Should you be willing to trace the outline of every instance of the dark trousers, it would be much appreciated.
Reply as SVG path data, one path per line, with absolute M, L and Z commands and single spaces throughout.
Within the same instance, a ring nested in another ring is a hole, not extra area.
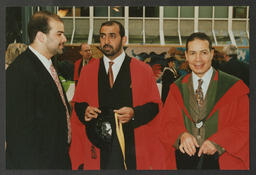
M 176 161 L 177 169 L 219 169 L 219 156 L 217 151 L 214 155 L 210 155 L 202 154 L 199 158 L 198 155 L 199 148 L 198 147 L 196 153 L 194 156 L 190 156 L 186 153 L 182 153 L 178 148 L 175 152 Z

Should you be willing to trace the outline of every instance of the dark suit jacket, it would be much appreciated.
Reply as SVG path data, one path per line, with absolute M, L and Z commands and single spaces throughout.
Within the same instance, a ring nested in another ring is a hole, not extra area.
M 249 65 L 245 63 L 240 61 L 234 56 L 229 61 L 224 63 L 219 66 L 219 70 L 223 70 L 222 71 L 235 76 L 243 80 L 245 84 L 249 87 Z
M 6 162 L 7 168 L 16 169 L 62 169 L 69 168 L 70 164 L 68 152 L 67 133 L 67 127 L 66 110 L 63 103 L 56 85 L 50 74 L 38 58 L 28 49 L 17 58 L 8 68 L 6 72 L 6 139 L 7 143 L 6 158 Z
M 163 103 L 165 103 L 165 101 L 167 97 L 169 92 L 169 88 L 172 83 L 178 78 L 178 74 L 176 78 L 174 74 L 170 69 L 166 68 L 163 73 L 162 78 L 162 89 L 161 98 Z

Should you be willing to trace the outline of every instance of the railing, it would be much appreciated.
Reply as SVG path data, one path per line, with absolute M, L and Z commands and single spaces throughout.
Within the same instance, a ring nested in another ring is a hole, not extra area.
M 89 7 L 89 16 L 84 17 L 80 16 L 76 16 L 75 12 L 76 8 L 75 6 L 72 7 L 73 15 L 71 16 L 67 16 L 63 17 L 63 21 L 72 19 L 72 32 L 67 34 L 70 38 L 69 42 L 72 44 L 77 42 L 75 40 L 77 32 L 76 29 L 80 26 L 76 24 L 76 19 L 89 19 L 88 33 L 83 33 L 84 35 L 88 35 L 87 41 L 89 44 L 98 43 L 94 41 L 94 34 L 99 29 L 95 27 L 95 22 L 98 19 L 103 19 L 108 20 L 112 19 L 121 20 L 124 24 L 125 29 L 125 33 L 127 37 L 127 44 L 147 44 L 147 37 L 154 36 L 160 39 L 150 44 L 155 44 L 166 45 L 165 36 L 177 36 L 178 41 L 179 45 L 183 45 L 185 40 L 184 41 L 184 36 L 188 36 L 186 31 L 184 35 L 184 28 L 189 28 L 186 30 L 191 30 L 190 33 L 199 31 L 200 22 L 202 20 L 211 22 L 211 26 L 209 31 L 206 31 L 211 34 L 214 42 L 213 44 L 216 46 L 224 44 L 219 41 L 220 36 L 227 37 L 228 40 L 226 44 L 231 43 L 237 45 L 235 37 L 233 31 L 233 21 L 238 21 L 245 26 L 243 30 L 241 26 L 241 28 L 237 30 L 246 34 L 245 38 L 249 41 L 249 7 L 246 7 L 246 18 L 233 18 L 234 14 L 233 7 L 229 6 L 227 7 L 228 11 L 227 17 L 221 18 L 216 18 L 216 10 L 215 6 L 212 6 L 212 10 L 211 17 L 207 18 L 203 18 L 199 17 L 199 12 L 200 6 L 193 6 L 194 14 L 189 18 L 181 17 L 181 6 L 177 6 L 177 17 L 165 17 L 164 12 L 165 6 L 155 7 L 159 9 L 159 13 L 158 17 L 146 17 L 145 12 L 147 7 L 143 6 L 143 13 L 142 17 L 129 17 L 129 7 L 127 6 L 124 7 L 124 16 L 116 17 L 111 17 L 111 8 L 109 5 L 107 8 L 107 16 L 103 17 L 98 17 L 94 16 L 94 7 L 92 6 Z M 142 27 L 138 35 L 142 36 L 142 41 L 136 42 L 131 41 L 131 37 L 136 29 L 129 29 L 130 22 L 138 22 L 138 19 L 142 23 Z M 176 26 L 175 26 L 177 33 L 168 34 L 168 29 L 164 28 L 165 24 L 169 19 L 171 24 L 176 21 Z M 147 36 L 147 33 L 151 30 L 147 28 L 146 22 L 155 23 L 159 28 L 159 30 L 154 32 L 154 35 Z M 186 26 L 186 22 L 192 23 L 193 27 L 191 26 Z M 54 11 L 58 11 L 59 7 L 54 7 L 57 9 Z M 218 28 L 216 28 L 216 22 L 218 22 Z M 220 30 L 220 22 L 223 26 Z M 39 10 L 41 9 L 38 7 L 33 7 Z

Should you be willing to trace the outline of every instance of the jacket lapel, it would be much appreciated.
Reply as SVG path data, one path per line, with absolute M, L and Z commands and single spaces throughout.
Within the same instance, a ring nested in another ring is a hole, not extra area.
M 63 104 L 64 107 L 64 105 L 62 101 L 61 96 L 60 96 L 58 88 L 49 72 L 48 71 L 39 59 L 33 52 L 29 50 L 29 51 L 31 55 L 31 59 L 34 64 L 35 68 L 37 71 L 37 75 L 36 75 L 39 80 L 40 78 L 40 83 L 46 87 L 48 87 L 49 88 L 48 93 L 50 93 L 57 98 L 60 103 L 58 104 Z M 68 104 L 66 98 L 65 99 L 66 101 L 67 106 Z M 63 93 L 65 92 L 62 86 Z M 65 94 L 64 94 L 64 98 L 65 96 Z

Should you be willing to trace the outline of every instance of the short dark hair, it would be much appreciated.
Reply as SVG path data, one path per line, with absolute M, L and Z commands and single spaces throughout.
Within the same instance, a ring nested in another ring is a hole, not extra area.
M 188 51 L 188 43 L 195 40 L 196 39 L 203 40 L 207 40 L 209 44 L 209 50 L 212 50 L 212 43 L 210 37 L 204 33 L 200 32 L 194 32 L 196 33 L 192 33 L 188 38 L 186 42 L 186 51 Z
M 119 27 L 119 33 L 122 39 L 125 35 L 125 30 L 123 26 L 120 22 L 116 21 L 112 21 L 114 20 L 110 21 L 107 21 L 101 24 L 100 30 L 101 32 L 102 27 L 105 26 L 111 26 L 115 24 L 117 24 Z
M 55 19 L 53 20 L 59 21 L 63 23 L 63 22 L 59 16 L 55 14 L 51 13 L 47 11 L 38 11 L 40 12 L 36 12 L 31 18 L 28 25 L 28 31 L 29 39 L 31 43 L 33 42 L 36 36 L 37 32 L 42 32 L 46 34 L 50 31 L 49 20 L 51 19 Z
M 171 62 L 175 62 L 176 60 L 176 58 L 172 56 L 166 59 L 167 63 Z

